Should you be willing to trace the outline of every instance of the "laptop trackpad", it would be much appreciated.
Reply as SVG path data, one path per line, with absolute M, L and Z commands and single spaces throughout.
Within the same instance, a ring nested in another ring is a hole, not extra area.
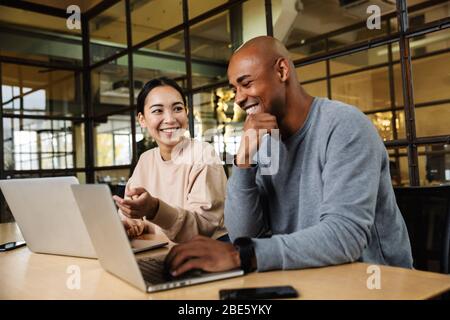
M 162 247 L 168 245 L 168 242 L 159 240 L 148 240 L 134 239 L 130 241 L 132 249 L 134 253 L 137 253 Z
M 204 271 L 200 269 L 192 269 L 178 276 L 172 276 L 170 275 L 165 277 L 168 278 L 168 280 L 174 280 L 172 281 L 187 279 L 193 278 L 197 278 L 205 275 L 210 273 Z

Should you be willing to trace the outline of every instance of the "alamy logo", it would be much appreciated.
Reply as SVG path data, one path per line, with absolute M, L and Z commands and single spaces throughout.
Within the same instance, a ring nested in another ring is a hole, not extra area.
M 66 281 L 66 287 L 70 290 L 80 290 L 81 286 L 81 271 L 79 266 L 77 265 L 69 265 L 66 270 L 66 273 L 70 275 L 69 276 Z
M 371 15 L 367 18 L 367 20 L 366 25 L 369 30 L 373 30 L 375 29 L 380 30 L 381 28 L 381 8 L 377 5 L 371 5 L 367 7 L 366 13 Z
M 67 7 L 66 13 L 71 15 L 67 18 L 66 23 L 66 25 L 68 29 L 72 30 L 77 29 L 81 29 L 81 11 L 79 6 L 75 5 L 71 5 Z
M 367 269 L 367 274 L 371 274 L 370 275 L 367 280 L 366 284 L 368 289 L 371 290 L 377 289 L 381 289 L 381 270 L 379 266 L 375 265 L 369 265 Z

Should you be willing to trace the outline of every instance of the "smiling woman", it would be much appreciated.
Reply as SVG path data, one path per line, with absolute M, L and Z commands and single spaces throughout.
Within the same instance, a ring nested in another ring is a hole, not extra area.
M 148 132 L 158 144 L 163 160 L 171 160 L 171 155 L 173 147 L 178 143 L 185 133 L 188 126 L 188 120 L 186 106 L 186 100 L 181 88 L 174 81 L 167 78 L 160 78 L 149 81 L 143 88 L 138 97 L 138 119 L 142 128 L 147 128 Z
M 159 147 L 147 151 L 142 154 L 132 175 L 127 184 L 124 199 L 116 196 L 114 198 L 121 214 L 127 232 L 130 237 L 138 236 L 143 233 L 153 233 L 164 232 L 172 241 L 179 242 L 187 241 L 198 234 L 218 239 L 226 234 L 223 222 L 223 218 L 226 177 L 220 160 L 211 145 L 186 138 L 188 123 L 186 101 L 182 90 L 175 81 L 167 78 L 158 78 L 147 82 L 139 94 L 137 101 L 137 113 L 140 126 L 147 129 L 148 133 L 157 143 Z

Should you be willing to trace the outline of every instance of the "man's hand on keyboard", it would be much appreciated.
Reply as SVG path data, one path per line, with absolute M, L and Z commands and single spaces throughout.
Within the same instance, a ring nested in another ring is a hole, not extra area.
M 238 251 L 231 243 L 227 243 L 202 236 L 196 236 L 190 241 L 173 247 L 167 256 L 165 262 L 173 276 L 178 276 L 192 269 L 201 269 L 210 272 L 217 272 L 231 270 L 240 267 L 240 260 Z

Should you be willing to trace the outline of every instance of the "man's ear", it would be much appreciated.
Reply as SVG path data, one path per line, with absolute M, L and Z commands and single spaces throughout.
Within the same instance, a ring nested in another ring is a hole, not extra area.
M 288 80 L 289 78 L 290 72 L 290 68 L 289 61 L 285 58 L 281 57 L 277 59 L 276 63 L 277 73 L 281 82 L 284 82 Z
M 141 127 L 142 128 L 146 128 L 146 125 L 144 116 L 140 111 L 137 116 L 139 123 Z

